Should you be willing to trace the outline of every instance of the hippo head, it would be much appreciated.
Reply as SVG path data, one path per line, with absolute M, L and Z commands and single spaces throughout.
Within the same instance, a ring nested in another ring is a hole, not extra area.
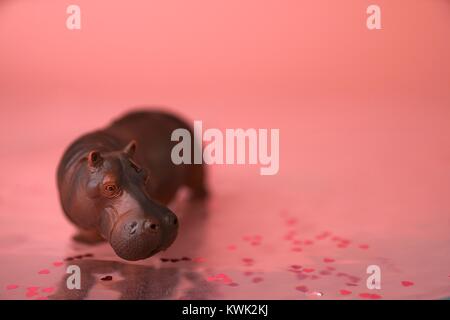
M 117 255 L 126 260 L 138 260 L 147 258 L 169 247 L 176 238 L 178 229 L 178 221 L 176 215 L 167 208 L 151 199 L 147 192 L 147 185 L 150 179 L 147 171 L 143 168 L 133 159 L 136 148 L 136 142 L 132 141 L 124 149 L 119 151 L 102 153 L 98 151 L 91 151 L 88 155 L 87 163 L 89 174 L 86 188 L 88 197 L 94 201 L 96 209 L 99 214 L 99 231 L 110 243 Z

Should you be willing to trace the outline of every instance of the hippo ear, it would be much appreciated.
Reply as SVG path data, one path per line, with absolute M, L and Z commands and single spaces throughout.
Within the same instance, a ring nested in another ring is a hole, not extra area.
M 99 166 L 100 166 L 103 161 L 103 159 L 99 151 L 91 151 L 88 155 L 88 164 L 91 168 L 95 168 Z
M 136 149 L 137 143 L 135 140 L 131 140 L 128 144 L 123 150 L 124 153 L 131 157 L 133 157 L 135 153 Z

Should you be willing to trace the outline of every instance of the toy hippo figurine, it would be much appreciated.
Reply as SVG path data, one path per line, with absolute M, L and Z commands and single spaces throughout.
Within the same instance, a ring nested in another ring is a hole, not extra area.
M 169 247 L 177 237 L 178 223 L 176 215 L 166 207 L 181 186 L 188 186 L 193 198 L 205 198 L 207 194 L 204 166 L 197 164 L 185 164 L 175 165 L 171 159 L 172 148 L 178 142 L 170 141 L 173 130 L 180 128 L 188 129 L 193 137 L 192 130 L 185 122 L 170 114 L 156 111 L 134 111 L 115 121 L 108 127 L 84 135 L 71 144 L 62 157 L 57 172 L 57 180 L 61 204 L 66 215 L 75 225 L 86 233 L 96 234 L 109 241 L 116 254 L 125 260 L 138 260 L 147 258 Z

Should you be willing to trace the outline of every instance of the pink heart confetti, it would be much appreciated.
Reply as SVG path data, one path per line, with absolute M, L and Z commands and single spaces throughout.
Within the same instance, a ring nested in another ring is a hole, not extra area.
M 54 263 L 53 261 L 53 266 L 58 267 L 63 265 L 64 263 L 60 261 L 55 261 Z
M 329 258 L 325 258 L 322 260 L 326 263 L 330 263 L 335 262 L 335 259 Z

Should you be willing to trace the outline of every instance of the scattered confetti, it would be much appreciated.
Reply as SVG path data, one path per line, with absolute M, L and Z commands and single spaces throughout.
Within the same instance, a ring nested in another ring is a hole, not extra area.
M 58 267 L 63 265 L 64 263 L 60 261 L 55 261 L 57 262 L 53 262 L 53 266 Z
M 402 281 L 401 284 L 405 287 L 413 286 L 414 284 L 414 282 L 410 281 Z
M 50 270 L 47 269 L 43 269 L 39 271 L 38 274 L 43 274 L 41 275 L 48 274 L 50 273 Z
M 294 288 L 297 289 L 295 290 L 306 293 L 306 292 L 310 291 L 307 289 L 309 288 L 303 285 L 301 285 Z
M 215 282 L 220 282 L 224 284 L 230 285 L 233 283 L 234 283 L 230 277 L 228 275 L 224 274 L 216 274 L 218 275 L 208 276 L 206 280 L 210 282 L 214 281 Z M 233 286 L 235 286 L 234 284 Z
M 360 296 L 359 297 L 366 299 L 379 299 L 383 298 L 381 296 L 377 294 L 366 293 L 362 293 L 358 295 Z
M 258 283 L 263 281 L 263 278 L 261 277 L 256 277 L 252 279 L 253 284 L 254 283 Z
M 15 284 L 9 284 L 11 285 L 7 285 L 6 288 L 8 290 L 12 290 L 18 288 L 19 286 Z
M 335 259 L 329 258 L 325 258 L 322 260 L 326 263 L 330 263 L 335 262 Z
M 342 295 L 349 295 L 353 292 L 348 290 L 342 289 L 344 290 L 341 290 L 338 292 Z
M 38 295 L 38 292 L 34 291 L 27 291 L 25 295 L 26 295 L 26 297 L 30 298 L 34 296 Z
M 53 287 L 46 287 L 48 288 L 44 288 L 40 291 L 47 293 L 51 293 L 56 289 Z

